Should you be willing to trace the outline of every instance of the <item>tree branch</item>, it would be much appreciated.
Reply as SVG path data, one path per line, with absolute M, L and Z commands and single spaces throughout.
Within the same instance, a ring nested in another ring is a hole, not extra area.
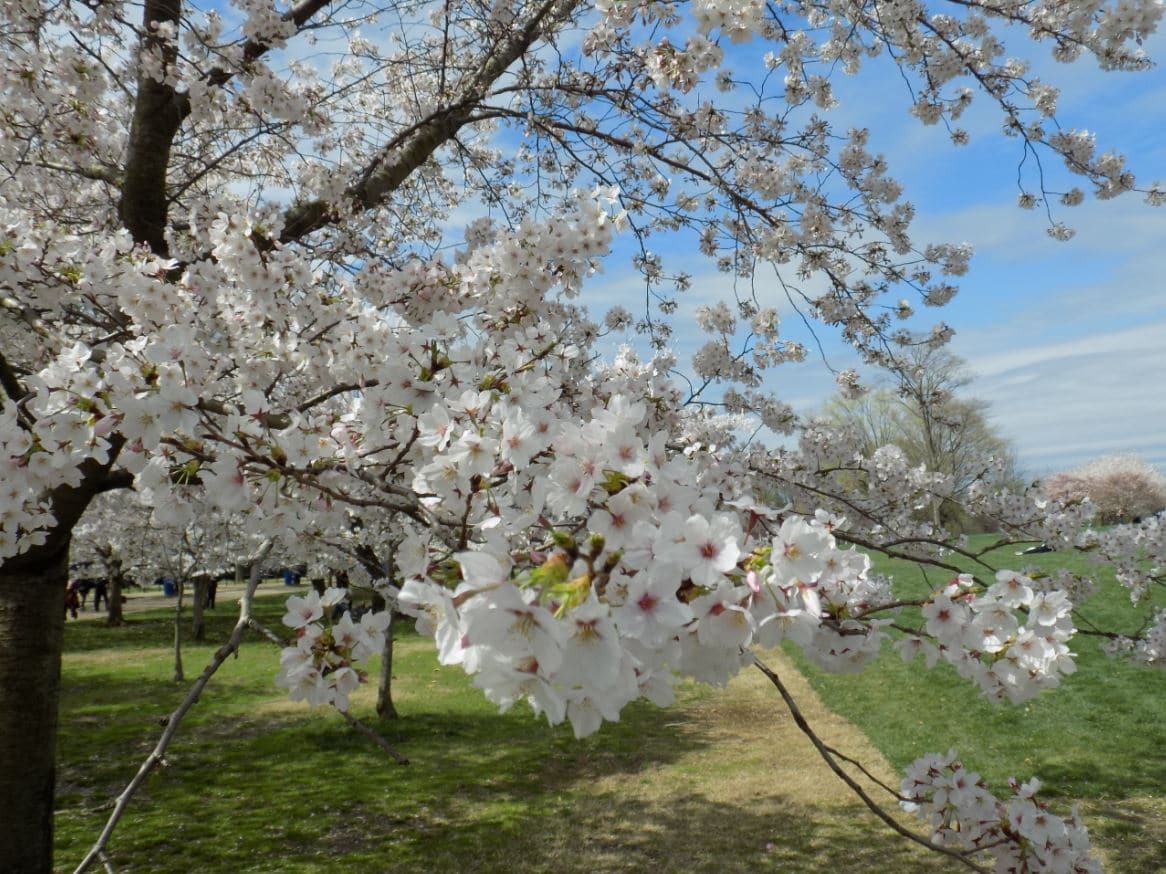
M 165 238 L 168 204 L 166 181 L 172 147 L 179 128 L 192 111 L 189 94 L 176 92 L 173 86 L 148 75 L 144 63 L 140 68 L 133 116 L 127 150 L 118 216 L 137 242 L 147 244 L 156 255 L 165 256 L 168 250 Z M 177 58 L 177 36 L 181 23 L 181 0 L 146 0 L 143 6 L 141 52 L 159 54 L 164 70 L 173 66 Z M 298 29 L 331 0 L 303 0 L 282 14 L 283 20 L 293 22 Z M 243 48 L 243 65 L 254 62 L 271 48 L 269 42 L 249 40 Z M 234 71 L 217 68 L 208 74 L 206 81 L 210 87 L 221 87 L 233 77 Z M 158 35 L 158 24 L 173 26 L 174 38 L 166 39 Z
M 127 148 L 121 200 L 118 206 L 119 218 L 138 244 L 147 244 L 156 255 L 165 256 L 168 251 L 165 235 L 167 213 L 166 180 L 173 140 L 184 117 L 173 86 L 155 78 L 147 72 L 149 65 L 140 60 L 137 93 Z M 159 55 L 164 70 L 174 65 L 177 57 L 177 42 L 158 35 L 159 25 L 170 25 L 177 36 L 181 17 L 181 0 L 146 0 L 143 7 L 141 53 Z
M 409 760 L 393 748 L 383 736 L 361 722 L 346 711 L 338 711 L 351 726 L 374 742 L 393 758 L 399 765 L 409 765 Z
M 5 357 L 2 351 L 0 351 L 0 386 L 13 403 L 17 404 L 27 396 L 28 392 L 17 376 L 15 371 Z
M 165 718 L 165 729 L 154 748 L 141 765 L 138 771 L 116 800 L 114 809 L 97 840 L 73 873 L 81 874 L 95 861 L 104 856 L 106 845 L 133 797 L 151 771 L 165 761 L 165 753 L 183 718 L 198 700 L 208 682 L 230 655 L 237 651 L 244 631 L 249 627 L 253 597 L 260 580 L 260 565 L 274 544 L 270 540 L 265 542 L 252 559 L 248 583 L 240 602 L 240 615 L 228 640 L 218 649 L 175 711 Z
M 134 475 L 123 469 L 110 471 L 105 478 L 96 484 L 95 488 L 95 492 L 99 494 L 123 488 L 132 488 L 134 479 Z
M 838 764 L 831 749 L 820 739 L 808 723 L 797 704 L 777 673 L 753 655 L 753 663 L 771 682 L 779 692 L 797 726 L 807 737 L 829 767 L 859 798 L 873 814 L 902 836 L 931 850 L 953 858 L 974 871 L 987 874 L 989 869 L 980 866 L 961 852 L 935 843 L 912 832 L 897 821 L 872 799 L 859 783 Z
M 444 144 L 450 141 L 461 127 L 470 122 L 491 85 L 538 40 L 546 35 L 556 25 L 568 19 L 581 0 L 546 0 L 534 15 L 500 47 L 488 49 L 479 69 L 466 84 L 457 100 L 437 110 L 396 137 L 365 168 L 356 181 L 346 192 L 346 199 L 355 209 L 364 210 L 374 208 L 381 203 L 432 156 Z M 285 214 L 279 243 L 293 242 L 336 221 L 341 214 L 333 204 L 318 200 L 294 205 Z M 261 250 L 273 248 L 274 241 L 260 237 L 254 241 Z

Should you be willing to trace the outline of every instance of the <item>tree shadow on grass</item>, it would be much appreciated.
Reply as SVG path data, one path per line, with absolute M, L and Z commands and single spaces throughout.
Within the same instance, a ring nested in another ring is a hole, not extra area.
M 165 646 L 173 642 L 174 615 L 172 610 L 166 611 L 159 610 L 129 616 L 121 626 L 109 627 L 100 619 L 66 622 L 64 636 L 64 650 L 66 654 L 108 650 L 128 650 L 150 647 Z M 189 629 L 189 610 L 184 610 L 183 632 Z M 219 630 L 211 631 L 208 626 L 208 636 Z
M 434 715 L 404 720 L 399 739 L 415 760 L 410 767 L 397 767 L 361 738 L 318 720 L 277 720 L 265 731 L 240 731 L 240 721 L 225 721 L 194 731 L 187 748 L 151 785 L 149 795 L 119 831 L 111 849 L 116 864 L 138 871 L 287 872 L 332 869 L 426 872 L 609 872 L 624 871 L 937 872 L 953 870 L 950 861 L 936 859 L 893 834 L 856 805 L 820 805 L 779 794 L 726 801 L 683 790 L 665 791 L 648 783 L 711 740 L 701 732 L 687 731 L 682 740 L 646 712 L 598 738 L 577 742 L 554 729 L 539 730 L 526 718 Z
M 609 872 L 819 872 L 865 874 L 938 874 L 960 868 L 948 858 L 936 856 L 895 835 L 858 807 L 820 806 L 777 796 L 737 805 L 697 794 L 648 800 L 610 791 L 599 794 L 550 797 L 520 809 L 507 809 L 493 816 L 466 816 L 431 810 L 407 815 L 348 809 L 299 821 L 279 863 L 257 860 L 238 870 L 253 872 L 313 870 L 307 859 L 322 851 L 334 864 L 395 872 Z
M 227 694 L 208 692 L 170 749 L 167 766 L 152 774 L 116 833 L 109 851 L 118 870 L 231 872 L 242 871 L 312 872 L 329 869 L 428 871 L 936 871 L 953 870 L 893 835 L 856 805 L 824 805 L 767 790 L 744 797 L 720 786 L 718 798 L 703 790 L 702 769 L 723 767 L 709 752 L 724 749 L 725 768 L 737 765 L 736 754 L 689 705 L 663 712 L 643 702 L 627 707 L 620 722 L 578 742 L 567 725 L 551 728 L 523 707 L 498 715 L 479 697 L 418 690 L 402 719 L 377 726 L 414 764 L 401 768 L 329 710 L 310 711 L 275 698 L 265 680 Z M 62 717 L 62 754 L 58 855 L 63 870 L 81 858 L 109 813 L 99 808 L 121 790 L 162 731 L 156 720 L 176 703 L 186 687 L 113 669 L 87 672 L 83 697 L 67 698 Z
M 1161 795 L 1166 788 L 1166 748 L 1160 745 L 1146 751 L 1139 768 L 1135 771 L 1116 774 L 1098 764 L 1086 749 L 1060 750 L 1040 764 L 1038 773 L 1043 785 L 1042 793 L 1049 798 L 1061 797 L 1072 801 L 1078 794 L 1077 787 L 1084 785 L 1096 787 L 1095 792 L 1105 798 L 1117 799 L 1139 795 Z
M 1081 805 L 1081 812 L 1095 843 L 1106 848 L 1108 865 L 1106 869 L 1111 874 L 1137 874 L 1166 871 L 1166 799 L 1159 797 L 1142 797 L 1117 800 L 1092 800 Z
M 402 768 L 332 712 L 301 709 L 282 714 L 237 715 L 208 712 L 184 725 L 168 755 L 168 766 L 150 777 L 110 846 L 119 865 L 143 871 L 195 870 L 241 871 L 239 858 L 219 855 L 226 845 L 245 850 L 249 858 L 280 858 L 286 853 L 316 855 L 323 839 L 329 860 L 343 859 L 345 852 L 326 836 L 338 828 L 355 841 L 351 820 L 414 823 L 423 835 L 429 822 L 455 822 L 471 810 L 471 823 L 496 811 L 509 818 L 568 791 L 580 781 L 653 767 L 664 767 L 683 750 L 701 746 L 701 738 L 687 737 L 683 748 L 659 732 L 660 714 L 645 706 L 601 738 L 575 743 L 568 730 L 552 730 L 528 714 L 430 713 L 407 717 L 381 728 L 414 763 Z M 108 812 L 97 809 L 121 790 L 158 737 L 157 705 L 174 687 L 119 682 L 109 676 L 93 694 L 116 700 L 151 700 L 150 710 L 121 706 L 97 723 L 82 710 L 63 714 L 59 804 L 59 858 L 76 860 L 98 832 Z M 183 841 L 175 841 L 175 824 L 180 824 Z M 385 835 L 373 828 L 378 845 Z

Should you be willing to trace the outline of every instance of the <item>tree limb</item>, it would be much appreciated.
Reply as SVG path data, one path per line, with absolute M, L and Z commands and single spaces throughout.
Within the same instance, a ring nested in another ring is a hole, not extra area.
M 568 19 L 581 0 L 546 0 L 533 16 L 501 46 L 488 49 L 479 69 L 466 84 L 457 100 L 437 110 L 393 139 L 364 169 L 356 181 L 346 192 L 346 200 L 357 209 L 371 209 L 381 203 L 432 156 L 442 145 L 450 141 L 461 127 L 470 122 L 492 84 L 537 41 L 549 33 L 554 26 Z M 335 221 L 341 216 L 335 205 L 317 200 L 294 205 L 285 213 L 279 243 L 293 242 Z M 258 237 L 254 242 L 261 250 L 273 248 L 274 241 Z
M 228 640 L 218 649 L 175 711 L 165 718 L 165 728 L 154 748 L 141 765 L 138 771 L 116 800 L 114 809 L 97 840 L 75 870 L 74 874 L 81 874 L 95 861 L 103 857 L 109 840 L 133 797 L 151 771 L 164 762 L 165 753 L 175 735 L 182 720 L 197 701 L 210 679 L 230 656 L 237 651 L 244 631 L 249 627 L 253 597 L 260 580 L 260 564 L 273 547 L 270 540 L 264 543 L 252 560 L 248 583 L 240 602 L 240 616 Z
M 400 765 L 408 765 L 410 760 L 397 751 L 378 733 L 354 717 L 349 712 L 341 710 L 340 713 L 351 726 L 363 734 L 379 746 Z
M 27 390 L 17 376 L 15 371 L 5 357 L 2 351 L 0 351 L 0 386 L 11 401 L 16 405 L 27 396 Z
M 118 206 L 119 218 L 138 244 L 147 244 L 156 255 L 165 256 L 168 251 L 165 236 L 167 213 L 166 180 L 173 140 L 184 118 L 173 86 L 150 75 L 147 64 L 141 63 L 136 97 L 127 148 L 121 200 Z M 159 25 L 169 25 L 177 35 L 181 17 L 181 0 L 146 0 L 143 7 L 141 53 L 158 53 L 165 69 L 173 66 L 177 57 L 177 43 L 158 35 Z
M 902 836 L 929 849 L 950 857 L 974 871 L 986 874 L 990 870 L 979 865 L 962 852 L 937 844 L 910 831 L 891 816 L 864 790 L 862 786 L 839 765 L 831 749 L 818 737 L 801 712 L 797 704 L 777 673 L 753 655 L 753 663 L 771 682 L 780 694 L 797 726 L 807 737 L 829 767 L 859 798 L 873 814 Z
M 169 201 L 165 187 L 171 151 L 177 132 L 192 110 L 189 94 L 176 92 L 172 85 L 151 77 L 143 64 L 139 76 L 122 183 L 119 217 L 136 242 L 147 244 L 156 255 L 165 256 L 168 251 L 165 236 Z M 171 25 L 177 36 L 181 23 L 181 0 L 144 0 L 140 51 L 159 54 L 164 70 L 172 67 L 177 58 L 177 40 L 159 37 L 158 24 Z M 293 22 L 298 29 L 331 0 L 302 0 L 283 14 L 283 20 Z M 250 39 L 243 48 L 243 65 L 254 62 L 270 49 L 270 43 Z M 233 77 L 234 72 L 217 67 L 207 75 L 207 85 L 220 88 Z

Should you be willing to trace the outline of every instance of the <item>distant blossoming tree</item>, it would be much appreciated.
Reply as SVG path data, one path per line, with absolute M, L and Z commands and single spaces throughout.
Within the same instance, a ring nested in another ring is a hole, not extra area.
M 903 451 L 909 462 L 951 476 L 954 499 L 934 499 L 926 511 L 937 527 L 942 523 L 954 528 L 975 522 L 963 516 L 961 505 L 969 489 L 989 481 L 1001 486 L 1014 486 L 1018 480 L 1012 448 L 991 424 L 986 402 L 960 394 L 972 380 L 965 362 L 946 347 L 914 347 L 896 363 L 897 388 L 881 387 L 850 398 L 840 394 L 826 403 L 821 414 L 832 424 L 857 430 L 865 455 L 885 445 L 895 445 Z
M 1044 483 L 1050 497 L 1063 502 L 1088 500 L 1096 511 L 1100 522 L 1128 522 L 1155 514 L 1166 508 L 1166 476 L 1137 455 L 1115 454 L 1096 459 L 1078 468 L 1051 476 Z

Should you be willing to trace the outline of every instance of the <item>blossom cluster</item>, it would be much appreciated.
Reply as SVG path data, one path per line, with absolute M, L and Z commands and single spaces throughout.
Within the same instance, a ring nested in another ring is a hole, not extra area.
M 313 591 L 304 596 L 291 596 L 287 601 L 287 611 L 281 622 L 295 631 L 295 643 L 282 650 L 276 684 L 287 690 L 292 701 L 303 700 L 313 705 L 330 704 L 342 711 L 348 710 L 349 695 L 367 680 L 367 673 L 360 664 L 381 651 L 390 618 L 388 611 L 364 614 L 355 622 L 350 611 L 344 610 L 333 622 L 332 609 L 343 602 L 348 593 L 342 588 L 327 588 L 322 596 Z
M 928 822 L 935 839 L 957 848 L 984 851 L 995 859 L 994 871 L 1011 874 L 1099 874 L 1102 869 L 1099 861 L 1092 855 L 1087 831 L 1074 810 L 1067 818 L 1053 814 L 1037 796 L 1041 783 L 1035 778 L 1026 782 L 1009 781 L 1010 796 L 1002 799 L 993 794 L 978 773 L 966 771 L 953 749 L 946 755 L 928 754 L 911 763 L 901 784 L 902 806 Z
M 755 531 L 745 530 L 734 512 L 692 513 L 692 495 L 684 510 L 661 510 L 661 502 L 676 504 L 675 488 L 649 460 L 641 480 L 614 492 L 592 512 L 580 537 L 555 531 L 555 546 L 530 567 L 516 567 L 508 553 L 483 550 L 454 553 L 451 562 L 407 579 L 398 598 L 400 609 L 418 617 L 418 629 L 434 635 L 442 663 L 462 665 L 491 700 L 506 708 L 523 697 L 554 724 L 568 718 L 579 737 L 595 731 L 604 719 L 616 720 L 623 705 L 640 696 L 661 704 L 670 702 L 673 676 L 682 674 L 720 685 L 749 662 L 742 652 L 752 645 L 771 646 L 785 639 L 795 640 L 820 661 L 838 667 L 860 664 L 879 651 L 876 623 L 849 623 L 843 617 L 871 595 L 867 582 L 868 558 L 853 550 L 839 550 L 823 520 L 785 519 L 774 537 L 760 535 L 762 526 L 754 515 Z
M 1067 595 L 1059 590 L 1034 592 L 1032 579 L 1012 571 L 999 571 L 994 584 L 982 590 L 970 575 L 959 575 L 927 600 L 922 609 L 926 632 L 935 645 L 918 636 L 904 637 L 896 643 L 905 661 L 921 652 L 930 667 L 940 652 L 962 676 L 975 682 L 990 700 L 1021 703 L 1044 689 L 1059 686 L 1061 676 L 1075 672 L 1075 664 L 1067 645 L 1074 632 L 1071 615 L 1072 605 Z

